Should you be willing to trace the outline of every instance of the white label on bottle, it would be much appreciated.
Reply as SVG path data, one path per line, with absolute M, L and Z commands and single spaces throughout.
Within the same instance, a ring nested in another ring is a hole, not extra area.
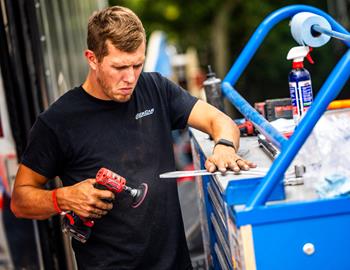
M 291 100 L 293 108 L 293 118 L 296 123 L 299 122 L 302 116 L 308 109 L 310 107 L 313 100 L 312 88 L 311 84 L 311 80 L 305 80 L 307 81 L 293 82 L 289 82 L 289 84 Z

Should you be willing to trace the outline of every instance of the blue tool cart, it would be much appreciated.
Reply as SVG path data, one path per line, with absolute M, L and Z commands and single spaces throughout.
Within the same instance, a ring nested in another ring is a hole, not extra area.
M 240 155 L 257 163 L 260 168 L 266 169 L 265 173 L 258 175 L 243 174 L 238 176 L 204 176 L 198 179 L 202 227 L 207 262 L 207 266 L 211 269 L 269 270 L 328 269 L 346 270 L 350 269 L 350 198 L 346 196 L 341 197 L 321 198 L 309 185 L 298 185 L 284 186 L 284 180 L 294 159 L 320 118 L 327 117 L 328 113 L 324 114 L 328 105 L 338 94 L 350 76 L 350 49 L 343 55 L 321 88 L 310 108 L 298 125 L 291 137 L 287 139 L 282 135 L 241 97 L 233 87 L 268 33 L 276 24 L 285 19 L 289 19 L 299 12 L 310 12 L 324 17 L 330 24 L 333 30 L 325 34 L 339 38 L 350 47 L 349 33 L 330 16 L 317 8 L 303 5 L 293 5 L 278 10 L 268 16 L 257 29 L 223 81 L 222 88 L 225 97 L 279 150 L 278 156 L 272 161 L 257 144 L 257 137 L 241 137 Z M 191 140 L 195 169 L 203 169 L 206 157 L 211 154 L 213 143 L 205 133 L 191 129 Z M 343 114 L 350 118 L 350 111 L 333 112 Z

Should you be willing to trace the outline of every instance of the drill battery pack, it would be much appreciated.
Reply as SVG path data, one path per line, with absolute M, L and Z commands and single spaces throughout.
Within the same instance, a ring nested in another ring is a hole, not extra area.
M 62 225 L 62 230 L 65 234 L 66 233 L 75 239 L 83 243 L 85 243 L 90 236 L 91 234 L 91 227 L 93 226 L 93 222 L 91 221 L 84 221 L 77 215 L 73 212 L 68 212 L 62 220 L 61 227 Z

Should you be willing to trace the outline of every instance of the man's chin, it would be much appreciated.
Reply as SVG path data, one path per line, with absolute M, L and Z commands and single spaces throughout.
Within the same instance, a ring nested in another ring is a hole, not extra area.
M 117 102 L 124 103 L 129 101 L 131 97 L 131 95 L 120 95 L 113 97 L 113 100 Z

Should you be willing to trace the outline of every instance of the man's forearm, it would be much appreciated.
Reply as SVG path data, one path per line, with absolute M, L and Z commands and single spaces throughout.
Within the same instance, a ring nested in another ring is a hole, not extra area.
M 11 201 L 11 209 L 15 216 L 19 218 L 40 219 L 38 220 L 46 219 L 50 217 L 56 213 L 53 202 L 52 197 L 52 191 L 50 191 L 31 186 L 18 186 L 13 193 Z
M 214 107 L 200 100 L 198 100 L 191 112 L 188 122 L 189 125 L 202 131 L 208 134 L 213 138 L 215 142 L 221 139 L 231 140 L 234 144 L 236 149 L 238 150 L 239 146 L 240 133 L 238 128 L 234 122 L 231 118 Z
M 220 113 L 212 122 L 210 130 L 208 132 L 211 136 L 213 138 L 214 142 L 216 142 L 220 139 L 225 139 L 230 141 L 233 142 L 235 150 L 238 150 L 239 146 L 240 134 L 240 132 L 238 128 L 231 118 L 225 115 Z

